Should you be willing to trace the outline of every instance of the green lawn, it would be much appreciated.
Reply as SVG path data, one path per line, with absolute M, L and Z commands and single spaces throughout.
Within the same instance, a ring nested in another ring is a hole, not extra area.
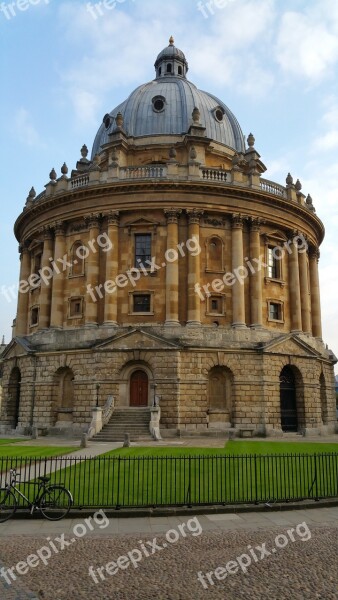
M 145 456 L 150 457 L 171 456 L 175 457 L 186 456 L 209 456 L 232 455 L 246 455 L 299 454 L 332 453 L 338 452 L 338 444 L 332 443 L 291 442 L 243 441 L 230 441 L 226 443 L 224 448 L 205 448 L 183 447 L 140 447 L 122 448 L 106 453 L 105 456 L 124 456 L 129 457 Z
M 121 506 L 155 506 L 179 504 L 253 502 L 338 496 L 338 456 L 336 444 L 326 444 L 235 441 L 229 443 L 222 449 L 163 447 L 119 449 L 91 460 L 77 462 L 53 475 L 53 482 L 63 481 L 73 494 L 75 505 L 108 507 Z M 331 453 L 324 457 L 322 453 Z M 296 456 L 289 455 L 296 452 Z
M 46 458 L 54 456 L 60 456 L 78 450 L 78 447 L 74 447 L 70 446 L 69 447 L 57 446 L 26 446 L 16 444 L 14 445 L 0 445 L 0 458 L 25 458 Z
M 9 438 L 5 439 L 0 439 L 0 446 L 3 445 L 9 445 L 25 441 L 28 441 L 28 437 L 27 439 L 21 438 Z

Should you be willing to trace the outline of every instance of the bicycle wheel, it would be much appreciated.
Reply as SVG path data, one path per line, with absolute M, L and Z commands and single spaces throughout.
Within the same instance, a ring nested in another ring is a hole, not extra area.
M 17 504 L 15 496 L 12 491 L 7 488 L 0 488 L 0 523 L 6 521 L 15 513 Z
M 50 520 L 60 520 L 68 514 L 73 502 L 70 492 L 65 488 L 61 486 L 50 486 L 44 492 L 40 500 L 40 509 L 44 517 Z

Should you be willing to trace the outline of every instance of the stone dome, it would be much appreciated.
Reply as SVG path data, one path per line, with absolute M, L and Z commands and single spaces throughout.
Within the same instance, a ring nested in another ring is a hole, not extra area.
M 103 146 L 110 141 L 109 136 L 116 128 L 116 116 L 121 112 L 123 119 L 123 128 L 127 136 L 134 137 L 139 137 L 159 135 L 181 135 L 187 133 L 192 123 L 192 112 L 196 106 L 200 112 L 200 123 L 205 129 L 205 136 L 240 152 L 245 152 L 245 144 L 243 132 L 235 116 L 225 104 L 212 94 L 199 90 L 195 85 L 186 79 L 188 64 L 183 52 L 174 46 L 173 38 L 170 38 L 168 47 L 161 51 L 155 62 L 156 75 L 155 79 L 136 88 L 125 101 L 104 116 L 103 121 L 95 138 L 92 151 L 92 157 L 101 151 Z

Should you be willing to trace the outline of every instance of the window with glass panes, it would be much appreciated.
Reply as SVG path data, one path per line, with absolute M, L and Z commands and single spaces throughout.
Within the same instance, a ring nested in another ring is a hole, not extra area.
M 151 299 L 150 294 L 134 294 L 133 297 L 133 312 L 141 312 L 143 313 L 150 312 L 151 304 Z
M 141 263 L 147 267 L 147 261 L 151 261 L 151 234 L 135 234 L 135 266 L 137 266 Z
M 269 278 L 279 279 L 280 277 L 280 261 L 275 255 L 275 247 L 271 247 L 269 246 L 268 248 L 267 265 L 268 263 L 267 272 Z

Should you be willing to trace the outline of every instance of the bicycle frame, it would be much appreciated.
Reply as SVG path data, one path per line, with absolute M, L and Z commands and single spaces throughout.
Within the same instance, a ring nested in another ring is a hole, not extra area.
M 17 483 L 16 479 L 20 475 L 11 469 L 10 474 L 11 476 L 10 483 L 6 485 L 7 488 L 13 490 L 14 494 L 20 494 L 21 498 L 25 500 L 30 509 L 30 513 L 33 514 L 34 510 L 39 510 L 39 502 L 43 494 L 47 487 L 44 482 L 30 482 L 24 481 L 20 482 L 21 484 L 38 486 L 38 490 L 33 501 L 31 502 L 24 493 L 20 491 L 17 487 Z

